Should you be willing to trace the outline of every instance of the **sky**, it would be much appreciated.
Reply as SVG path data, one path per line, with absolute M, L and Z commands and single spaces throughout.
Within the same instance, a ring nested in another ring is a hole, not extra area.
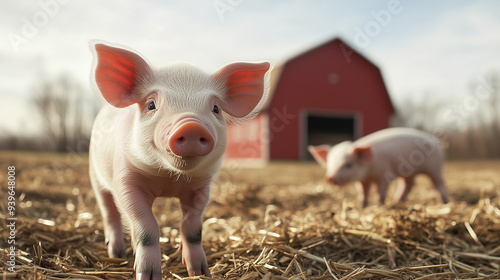
M 337 36 L 379 66 L 394 104 L 404 109 L 405 103 L 427 92 L 433 92 L 436 99 L 463 96 L 470 91 L 470 84 L 476 82 L 492 71 L 500 72 L 500 1 L 455 1 L 366 0 L 332 1 L 278 0 L 274 1 L 254 0 L 136 1 L 132 0 L 88 1 L 63 0 L 1 1 L 0 7 L 0 135 L 32 134 L 39 131 L 40 123 L 30 99 L 42 79 L 54 79 L 64 74 L 72 77 L 85 88 L 85 99 L 99 99 L 89 86 L 89 78 L 92 61 L 88 40 L 98 39 L 126 46 L 139 52 L 157 67 L 180 61 L 189 62 L 210 73 L 229 62 L 267 60 L 278 63 Z

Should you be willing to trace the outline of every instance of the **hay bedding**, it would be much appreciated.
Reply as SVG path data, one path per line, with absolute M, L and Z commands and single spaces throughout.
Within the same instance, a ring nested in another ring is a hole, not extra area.
M 433 204 L 427 180 L 418 181 L 408 203 L 397 206 L 372 206 L 359 212 L 354 206 L 355 196 L 353 188 L 340 190 L 321 183 L 322 170 L 311 164 L 274 163 L 263 169 L 232 166 L 223 169 L 213 189 L 213 198 L 205 215 L 203 243 L 211 270 L 215 279 L 500 279 L 500 202 L 496 196 L 500 177 L 468 180 L 468 176 L 463 164 L 451 164 L 445 175 L 452 182 L 449 191 L 454 202 L 444 205 Z M 5 218 L 6 175 L 0 172 L 1 197 L 0 230 L 0 277 L 26 279 L 131 279 L 133 275 L 133 253 L 129 247 L 127 259 L 108 259 L 104 242 L 101 218 L 88 182 L 86 161 L 74 165 L 63 156 L 42 160 L 38 157 L 13 155 L 0 157 L 0 171 L 13 164 L 20 173 L 17 178 L 17 244 L 16 273 L 7 272 L 7 222 Z M 179 279 L 187 276 L 178 251 L 180 212 L 178 201 L 160 198 L 155 204 L 156 216 L 162 232 L 163 276 L 169 279 Z M 466 193 L 478 193 L 479 201 L 456 201 Z M 499 161 L 485 166 L 498 170 Z M 130 247 L 128 236 L 125 244 Z

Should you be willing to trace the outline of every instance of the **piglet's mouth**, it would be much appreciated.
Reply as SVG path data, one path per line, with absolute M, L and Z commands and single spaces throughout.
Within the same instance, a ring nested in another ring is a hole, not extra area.
M 167 155 L 166 159 L 171 167 L 178 170 L 178 171 L 185 172 L 194 169 L 200 163 L 201 157 L 195 156 L 180 156 L 176 155 L 169 150 L 167 150 Z
M 175 158 L 176 160 L 189 161 L 195 160 L 195 159 L 199 157 L 195 156 L 180 156 L 175 154 L 170 150 L 168 149 L 166 150 L 168 155 Z
M 198 158 L 198 156 L 186 156 L 178 155 L 172 152 L 169 148 L 165 148 L 166 154 L 168 157 L 175 158 L 177 160 L 185 160 L 187 161 L 192 160 Z
M 342 187 L 343 186 L 347 183 L 345 182 L 339 178 L 334 176 L 328 177 L 328 175 L 325 179 L 329 184 Z

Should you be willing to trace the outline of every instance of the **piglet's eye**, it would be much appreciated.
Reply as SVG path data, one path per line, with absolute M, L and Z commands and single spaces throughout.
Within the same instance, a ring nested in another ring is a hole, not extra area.
M 151 101 L 148 106 L 148 110 L 155 110 L 156 108 L 154 101 Z
M 352 168 L 352 164 L 350 163 L 346 163 L 344 166 L 344 168 L 348 169 Z
M 214 105 L 212 112 L 216 114 L 219 114 L 220 112 L 219 107 L 216 105 Z

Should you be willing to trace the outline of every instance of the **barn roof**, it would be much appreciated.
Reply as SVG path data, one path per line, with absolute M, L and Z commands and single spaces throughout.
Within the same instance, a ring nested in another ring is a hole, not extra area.
M 316 46 L 309 49 L 298 54 L 292 56 L 282 62 L 275 64 L 271 72 L 269 80 L 270 84 L 269 93 L 269 97 L 266 103 L 263 107 L 264 112 L 268 107 L 272 100 L 283 70 L 288 62 L 292 61 L 309 53 L 313 52 L 322 47 L 326 45 L 333 44 L 342 44 L 348 49 L 352 51 L 358 55 L 364 60 L 375 68 L 381 73 L 381 72 L 379 67 L 370 60 L 360 53 L 353 48 L 338 37 L 329 40 Z M 392 103 L 391 99 L 386 88 L 385 90 L 387 94 L 388 99 L 393 112 L 394 112 L 394 107 Z

